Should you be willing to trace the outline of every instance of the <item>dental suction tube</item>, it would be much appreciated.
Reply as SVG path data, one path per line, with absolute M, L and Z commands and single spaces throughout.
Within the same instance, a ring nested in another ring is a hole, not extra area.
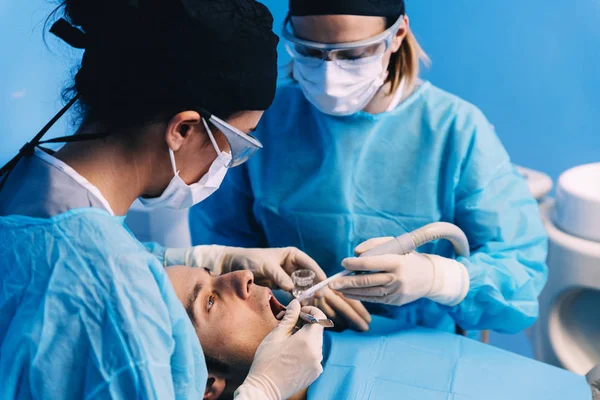
M 457 255 L 467 257 L 470 255 L 469 243 L 466 236 L 462 230 L 456 226 L 452 224 L 444 222 L 435 222 L 427 225 L 412 232 L 404 234 L 393 239 L 362 254 L 361 257 L 368 257 L 389 254 L 396 254 L 403 255 L 408 254 L 423 245 L 434 240 L 445 239 L 451 242 Z
M 367 257 L 391 254 L 405 255 L 410 253 L 426 243 L 437 240 L 445 239 L 451 242 L 454 248 L 456 255 L 466 257 L 470 256 L 470 250 L 467 237 L 461 229 L 455 225 L 444 222 L 436 222 L 424 226 L 412 232 L 406 233 L 395 238 L 364 253 L 360 257 Z M 318 291 L 325 287 L 332 281 L 340 277 L 346 276 L 352 273 L 352 271 L 344 270 L 315 285 L 297 297 L 297 301 L 302 301 L 311 297 Z

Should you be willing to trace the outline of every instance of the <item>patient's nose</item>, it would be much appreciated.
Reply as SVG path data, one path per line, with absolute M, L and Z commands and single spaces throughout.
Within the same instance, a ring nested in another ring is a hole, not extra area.
M 253 284 L 253 276 L 252 272 L 244 270 L 245 271 L 236 271 L 231 273 L 232 277 L 232 282 L 237 295 L 241 298 L 245 300 L 250 296 L 251 287 Z

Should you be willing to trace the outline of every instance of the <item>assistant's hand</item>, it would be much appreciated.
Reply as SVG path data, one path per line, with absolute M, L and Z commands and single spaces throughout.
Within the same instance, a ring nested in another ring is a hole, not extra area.
M 457 261 L 435 255 L 423 254 L 413 252 L 406 255 L 386 255 L 369 257 L 349 258 L 342 261 L 344 268 L 353 271 L 361 271 L 378 272 L 371 274 L 364 274 L 342 277 L 330 283 L 328 287 L 339 291 L 349 298 L 363 301 L 388 304 L 400 306 L 425 297 L 444 305 L 454 306 L 463 300 L 469 289 L 469 276 L 466 267 Z M 355 252 L 359 255 L 371 249 L 392 239 L 391 237 L 382 237 L 369 240 L 356 247 Z
M 165 257 L 167 265 L 180 264 L 192 267 L 200 267 L 209 268 L 214 274 L 218 275 L 237 270 L 248 270 L 252 271 L 258 284 L 275 288 L 280 288 L 286 291 L 293 291 L 293 282 L 290 276 L 296 269 L 308 269 L 315 272 L 315 284 L 325 279 L 326 275 L 316 262 L 305 253 L 294 247 L 264 249 L 260 248 L 243 248 L 212 245 L 198 246 L 186 249 L 166 249 Z
M 235 393 L 236 398 L 258 398 L 253 394 L 260 393 L 262 399 L 271 400 L 286 399 L 306 388 L 316 380 L 323 371 L 321 364 L 322 359 L 323 327 L 317 324 L 307 324 L 292 335 L 300 314 L 301 308 L 299 301 L 293 300 L 288 306 L 285 314 L 278 327 L 265 338 L 258 348 L 248 376 Z M 301 309 L 319 319 L 325 318 L 324 314 L 319 310 L 313 307 L 305 307 Z
M 345 298 L 345 296 L 326 287 L 320 293 L 321 297 L 313 297 L 307 300 L 307 304 L 317 307 L 323 311 L 329 319 L 333 320 L 337 330 L 343 329 L 348 327 L 358 331 L 368 331 L 371 320 L 371 315 L 360 301 Z

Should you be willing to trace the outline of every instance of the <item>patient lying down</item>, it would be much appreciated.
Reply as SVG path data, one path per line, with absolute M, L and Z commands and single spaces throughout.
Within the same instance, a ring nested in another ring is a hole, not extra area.
M 592 396 L 590 388 L 581 376 L 459 336 L 421 328 L 399 331 L 396 321 L 374 317 L 370 333 L 360 333 L 349 331 L 340 333 L 326 332 L 324 340 L 323 375 L 305 391 L 293 399 L 371 399 L 375 400 L 396 399 L 445 400 L 450 398 L 459 400 L 498 399 L 591 400 Z M 257 348 L 262 341 L 280 322 L 274 317 L 283 309 L 269 289 L 254 284 L 252 274 L 247 271 L 238 271 L 220 276 L 212 276 L 204 269 L 177 266 L 166 269 L 178 296 L 192 320 L 206 356 L 209 374 L 204 400 L 231 399 L 235 389 L 242 383 L 248 372 Z

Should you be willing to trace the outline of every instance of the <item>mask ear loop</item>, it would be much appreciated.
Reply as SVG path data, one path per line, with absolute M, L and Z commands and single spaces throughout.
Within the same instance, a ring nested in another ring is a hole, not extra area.
M 204 118 L 201 118 L 204 126 L 216 152 L 217 156 L 219 156 L 221 152 L 217 144 L 212 132 Z
M 178 169 L 177 171 L 176 165 L 175 158 L 173 150 L 169 147 L 169 154 L 173 171 L 175 176 L 178 176 L 180 171 Z
M 221 153 L 212 133 L 212 132 L 209 127 L 204 118 L 201 118 L 213 146 L 216 152 L 217 156 Z M 177 176 L 178 176 L 180 171 L 176 169 L 176 165 L 175 158 L 173 150 L 169 147 L 169 154 L 173 171 L 176 177 Z

